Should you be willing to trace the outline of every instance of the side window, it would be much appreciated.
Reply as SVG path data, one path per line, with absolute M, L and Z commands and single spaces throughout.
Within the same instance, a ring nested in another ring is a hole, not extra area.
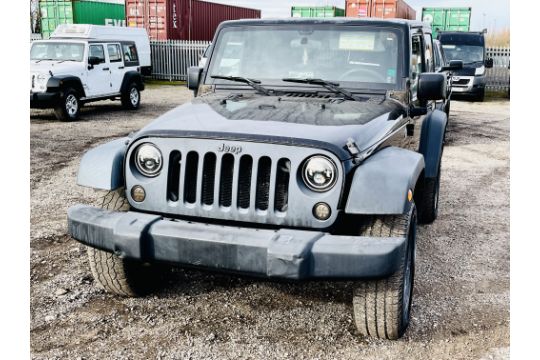
M 120 49 L 120 46 L 116 44 L 108 44 L 107 47 L 109 58 L 109 60 L 111 63 L 116 62 L 121 62 L 122 60 Z
M 90 45 L 89 48 L 89 57 L 95 57 L 100 59 L 100 63 L 105 63 L 105 56 L 104 49 L 102 45 Z
M 124 60 L 127 63 L 131 63 L 138 62 L 138 56 L 136 46 L 133 44 L 123 44 L 122 48 L 123 52 Z
M 412 37 L 411 65 L 411 75 L 412 79 L 411 80 L 415 82 L 418 77 L 418 74 L 424 72 L 424 66 L 423 55 L 422 46 L 423 48 L 421 36 L 416 35 Z
M 424 34 L 425 48 L 425 57 L 426 71 L 429 72 L 433 72 L 434 70 L 433 49 L 433 45 L 432 38 L 431 34 Z

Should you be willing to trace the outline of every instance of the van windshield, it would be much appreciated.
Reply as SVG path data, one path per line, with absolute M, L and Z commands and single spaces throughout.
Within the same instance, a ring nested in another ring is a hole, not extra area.
M 484 48 L 481 46 L 453 44 L 444 44 L 443 47 L 447 60 L 462 60 L 464 64 L 469 64 L 484 61 Z
M 84 44 L 55 42 L 36 42 L 32 44 L 30 56 L 31 60 L 42 60 L 65 61 L 76 61 L 78 62 L 83 61 L 84 55 Z
M 341 87 L 359 88 L 364 87 L 387 89 L 395 88 L 401 73 L 398 60 L 402 48 L 398 29 L 378 27 L 315 26 L 293 25 L 286 27 L 282 26 L 249 26 L 225 28 L 221 32 L 214 46 L 206 79 L 211 83 L 222 84 L 232 84 L 227 80 L 210 78 L 214 76 L 230 76 L 256 79 L 266 84 L 285 85 L 281 80 L 285 78 L 318 79 L 340 83 Z

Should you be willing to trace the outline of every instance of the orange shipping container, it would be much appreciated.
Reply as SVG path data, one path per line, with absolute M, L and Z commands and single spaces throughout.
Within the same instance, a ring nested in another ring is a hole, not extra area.
M 416 19 L 416 11 L 403 0 L 346 0 L 346 17 L 365 17 L 388 18 Z

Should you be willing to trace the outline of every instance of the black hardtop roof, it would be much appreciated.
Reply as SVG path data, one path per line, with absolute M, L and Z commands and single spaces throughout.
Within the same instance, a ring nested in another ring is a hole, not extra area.
M 335 18 L 287 18 L 265 19 L 252 19 L 232 20 L 223 22 L 220 26 L 251 25 L 274 25 L 297 24 L 313 25 L 317 24 L 340 25 L 369 25 L 380 26 L 389 25 L 402 27 L 419 28 L 423 28 L 431 32 L 431 26 L 427 23 L 415 20 L 397 19 L 364 18 L 333 17 Z

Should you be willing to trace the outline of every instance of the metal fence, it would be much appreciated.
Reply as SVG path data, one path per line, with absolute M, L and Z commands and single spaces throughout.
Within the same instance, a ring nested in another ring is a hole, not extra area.
M 152 70 L 151 78 L 156 79 L 173 81 L 174 80 L 181 80 L 185 81 L 187 78 L 187 71 L 188 67 L 197 65 L 200 57 L 206 48 L 211 43 L 203 41 L 190 41 L 168 40 L 161 41 L 153 40 L 151 44 Z
M 487 48 L 486 53 L 488 58 L 493 58 L 494 65 L 493 68 L 486 70 L 487 86 L 486 84 L 488 90 L 497 91 L 503 91 L 510 92 L 510 48 L 508 47 L 503 48 L 499 47 L 495 48 Z

